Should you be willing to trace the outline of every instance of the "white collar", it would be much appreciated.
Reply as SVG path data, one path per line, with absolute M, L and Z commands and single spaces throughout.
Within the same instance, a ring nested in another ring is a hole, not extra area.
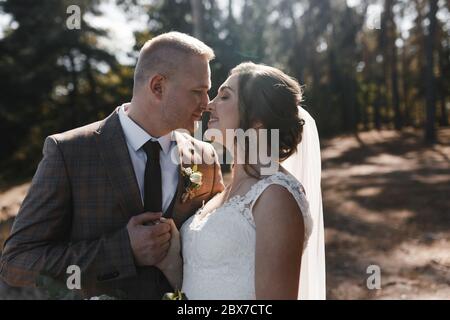
M 150 140 L 157 141 L 159 142 L 163 152 L 167 154 L 170 150 L 172 140 L 172 136 L 173 132 L 161 137 L 157 138 L 153 137 L 149 134 L 129 117 L 128 116 L 125 111 L 125 107 L 130 104 L 123 104 L 119 109 L 119 119 L 125 135 L 127 141 L 132 147 L 136 152 L 146 143 Z

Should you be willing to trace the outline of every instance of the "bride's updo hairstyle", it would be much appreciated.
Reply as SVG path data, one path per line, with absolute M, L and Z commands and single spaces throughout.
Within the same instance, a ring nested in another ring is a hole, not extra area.
M 304 120 L 299 118 L 298 111 L 298 106 L 302 100 L 302 90 L 297 80 L 287 75 L 279 69 L 264 65 L 247 62 L 238 65 L 230 71 L 230 76 L 234 75 L 238 75 L 238 103 L 240 122 L 240 128 L 245 131 L 251 128 L 256 128 L 273 129 L 279 129 L 279 150 L 278 159 L 281 163 L 297 151 L 297 147 L 302 139 Z M 249 170 L 249 166 L 245 166 L 245 171 L 250 175 L 259 178 L 259 174 L 255 171 L 253 175 Z M 246 145 L 245 161 L 248 163 L 248 145 Z M 270 132 L 267 139 L 270 146 Z

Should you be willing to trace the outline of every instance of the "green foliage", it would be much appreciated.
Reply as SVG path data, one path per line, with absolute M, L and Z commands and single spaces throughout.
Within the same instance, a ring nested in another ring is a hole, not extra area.
M 10 30 L 0 42 L 0 84 L 2 91 L 0 102 L 0 170 L 3 180 L 22 175 L 28 176 L 34 172 L 45 137 L 51 134 L 64 131 L 96 120 L 109 114 L 117 105 L 130 99 L 132 86 L 132 72 L 129 67 L 119 66 L 115 57 L 98 46 L 97 38 L 105 34 L 103 30 L 92 28 L 84 19 L 80 30 L 71 30 L 66 27 L 67 7 L 73 4 L 79 5 L 82 11 L 96 14 L 99 1 L 61 1 L 45 0 L 39 1 L 16 0 L 0 2 L 1 11 L 10 14 L 17 25 L 16 30 Z

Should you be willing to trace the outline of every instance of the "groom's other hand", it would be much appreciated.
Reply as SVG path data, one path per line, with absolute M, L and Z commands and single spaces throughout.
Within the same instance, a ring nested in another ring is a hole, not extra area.
M 127 225 L 128 232 L 132 249 L 137 266 L 151 266 L 156 264 L 162 260 L 166 255 L 170 246 L 171 233 L 170 232 L 170 225 L 167 223 L 160 223 L 161 213 L 146 212 L 142 214 L 132 217 Z

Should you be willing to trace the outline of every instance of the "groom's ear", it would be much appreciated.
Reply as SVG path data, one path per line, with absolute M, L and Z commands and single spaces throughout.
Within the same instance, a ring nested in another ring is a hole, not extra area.
M 158 98 L 159 99 L 161 99 L 162 98 L 163 90 L 165 79 L 165 77 L 161 75 L 157 74 L 150 79 L 149 84 L 149 88 L 152 94 Z

